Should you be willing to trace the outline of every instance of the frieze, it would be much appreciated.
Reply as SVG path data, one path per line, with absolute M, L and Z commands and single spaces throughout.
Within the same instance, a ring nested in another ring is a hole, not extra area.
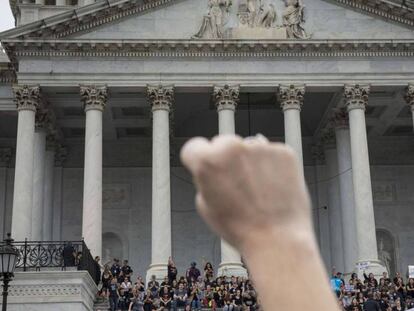
M 410 57 L 414 56 L 414 40 L 409 39 L 405 40 L 268 40 L 264 41 L 252 40 L 235 41 L 231 40 L 134 40 L 121 40 L 98 42 L 67 40 L 58 41 L 42 40 L 40 45 L 38 40 L 25 40 L 24 43 L 15 39 L 4 42 L 10 55 L 16 57 L 121 57 L 130 58 L 138 57 L 142 58 L 163 57 L 189 58 L 206 57 L 249 57 L 266 58 L 289 57 L 322 57 L 326 58 L 333 57 Z

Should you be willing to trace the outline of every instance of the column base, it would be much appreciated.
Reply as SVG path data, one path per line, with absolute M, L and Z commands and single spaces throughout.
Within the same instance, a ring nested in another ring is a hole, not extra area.
M 150 281 L 153 275 L 155 275 L 157 281 L 161 283 L 168 274 L 167 265 L 168 264 L 151 264 L 148 269 L 147 271 L 146 278 L 146 282 L 145 286 Z
M 241 262 L 224 262 L 219 265 L 218 272 L 218 276 L 224 276 L 229 277 L 233 276 L 242 277 L 247 277 L 248 275 L 247 271 Z
M 356 264 L 355 272 L 358 274 L 358 278 L 362 280 L 364 279 L 363 273 L 364 275 L 364 273 L 368 275 L 373 272 L 375 278 L 378 279 L 382 277 L 384 271 L 388 273 L 387 268 L 383 266 L 383 265 L 380 261 L 376 260 L 367 260 L 365 261 L 358 261 Z

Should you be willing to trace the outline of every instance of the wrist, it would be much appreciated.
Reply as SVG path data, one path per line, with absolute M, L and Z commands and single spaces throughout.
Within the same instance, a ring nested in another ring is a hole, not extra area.
M 303 255 L 303 251 L 316 252 L 318 253 L 318 247 L 316 242 L 312 225 L 304 224 L 305 225 L 285 226 L 275 226 L 252 231 L 245 239 L 240 246 L 243 257 L 249 257 L 257 255 L 263 256 L 263 252 L 272 251 L 280 249 L 281 250 L 287 248 L 291 251 L 300 251 Z

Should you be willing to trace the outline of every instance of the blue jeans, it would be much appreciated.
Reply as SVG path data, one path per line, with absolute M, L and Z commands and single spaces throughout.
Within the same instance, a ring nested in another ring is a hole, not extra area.
M 199 310 L 201 307 L 200 301 L 197 299 L 196 299 L 192 301 L 191 304 L 192 309 Z
M 118 297 L 116 296 L 114 297 L 109 297 L 110 309 L 112 311 L 116 311 L 118 306 Z

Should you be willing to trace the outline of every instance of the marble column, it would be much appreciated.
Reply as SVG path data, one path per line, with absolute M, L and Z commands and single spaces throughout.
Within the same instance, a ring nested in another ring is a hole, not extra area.
M 284 114 L 285 142 L 288 145 L 293 148 L 297 155 L 299 159 L 300 163 L 304 164 L 303 163 L 302 142 L 301 125 L 300 113 L 304 101 L 305 87 L 304 85 L 279 85 L 279 91 L 278 95 L 280 102 L 280 104 Z M 303 175 L 303 164 L 302 166 L 301 165 Z
M 7 191 L 8 169 L 12 155 L 12 148 L 0 148 L 0 241 L 3 241 L 6 237 L 7 232 L 6 231 L 6 213 L 7 195 Z
M 370 169 L 365 114 L 365 110 L 368 103 L 368 98 L 370 91 L 370 85 L 357 85 L 345 85 L 344 90 L 344 95 L 349 117 L 352 165 L 353 171 L 353 180 L 354 198 L 356 221 L 356 229 L 358 244 L 358 254 L 357 267 L 365 267 L 366 271 L 374 273 L 378 277 L 385 269 L 378 260 L 375 222 Z M 358 269 L 360 275 L 363 269 Z
M 358 241 L 356 231 L 356 221 L 352 175 L 352 168 L 351 147 L 348 114 L 344 108 L 335 111 L 333 118 L 335 129 L 338 165 L 338 173 L 340 192 L 341 211 L 342 217 L 343 239 L 344 263 L 344 271 L 345 275 L 349 275 L 354 271 L 358 256 Z
M 411 109 L 413 120 L 413 129 L 414 127 L 414 82 L 409 84 L 406 90 L 405 99 L 407 103 Z
M 80 93 L 86 114 L 85 137 L 84 185 L 83 202 L 82 235 L 93 257 L 98 256 L 102 257 L 102 147 L 103 139 L 102 116 L 107 100 L 107 86 L 80 86 Z
M 44 241 L 52 241 L 53 219 L 53 196 L 54 174 L 55 152 L 55 142 L 54 137 L 49 135 L 47 138 L 47 144 L 46 148 L 45 157 L 44 190 L 44 205 L 43 213 L 44 217 L 42 237 Z
M 22 241 L 26 239 L 31 239 L 33 196 L 33 165 L 34 143 L 35 119 L 36 110 L 40 101 L 40 90 L 39 86 L 34 86 L 20 85 L 13 88 L 18 114 L 18 126 L 17 131 L 16 154 L 14 189 L 12 219 L 12 237 L 17 241 Z
M 67 149 L 63 146 L 59 145 L 56 149 L 55 154 L 55 165 L 53 177 L 54 182 L 53 193 L 53 241 L 62 241 L 62 198 L 63 176 L 63 164 L 66 159 L 67 155 Z
M 218 114 L 219 135 L 235 135 L 235 113 L 237 105 L 239 101 L 239 86 L 233 86 L 226 85 L 222 86 L 214 86 L 213 95 Z M 221 261 L 218 270 L 218 275 L 231 276 L 233 275 L 238 276 L 247 276 L 247 272 L 242 263 L 241 256 L 236 249 L 229 244 L 225 240 L 221 239 Z
M 317 204 L 314 208 L 314 212 L 316 215 L 316 223 L 315 227 L 317 230 L 318 242 L 321 254 L 325 264 L 326 268 L 330 269 L 332 267 L 331 260 L 330 241 L 329 214 L 327 206 L 328 206 L 328 184 L 326 176 L 326 160 L 322 145 L 318 144 L 312 148 L 312 152 L 315 163 L 315 178 L 314 182 L 316 186 L 317 196 Z
M 161 86 L 147 86 L 147 93 L 152 110 L 153 118 L 152 167 L 152 206 L 151 263 L 147 273 L 147 281 L 154 274 L 158 280 L 164 278 L 167 274 L 167 267 L 168 259 L 172 253 L 171 207 L 170 170 L 170 129 L 169 125 L 171 108 L 174 100 L 174 87 Z
M 42 241 L 43 213 L 44 200 L 45 164 L 47 125 L 47 110 L 43 104 L 38 107 L 36 114 L 35 123 L 34 145 L 33 166 L 33 197 L 31 241 Z
M 326 177 L 328 185 L 328 202 L 329 224 L 330 237 L 331 255 L 331 262 L 332 266 L 335 266 L 337 271 L 343 272 L 344 270 L 343 235 L 342 220 L 340 198 L 340 194 L 338 176 L 338 171 L 337 152 L 335 144 L 335 134 L 332 128 L 323 130 L 322 141 L 323 143 L 326 161 Z
M 59 6 L 65 6 L 66 4 L 66 0 L 56 0 L 56 5 Z

